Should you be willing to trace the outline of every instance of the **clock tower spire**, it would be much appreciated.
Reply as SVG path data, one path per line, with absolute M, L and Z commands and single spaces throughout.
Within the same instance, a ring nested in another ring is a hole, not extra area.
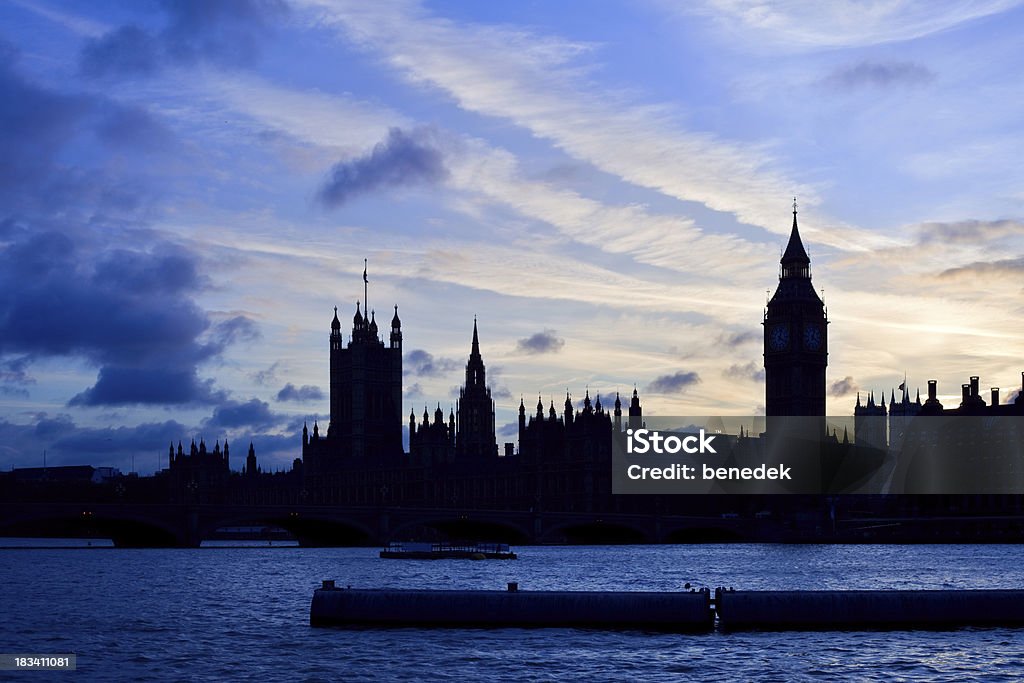
M 766 378 L 765 412 L 769 418 L 782 416 L 811 417 L 825 416 L 825 371 L 827 364 L 827 319 L 823 303 L 811 283 L 810 260 L 802 243 L 797 223 L 797 205 L 794 197 L 792 228 L 788 243 L 781 259 L 778 287 L 768 303 L 764 316 L 764 363 Z

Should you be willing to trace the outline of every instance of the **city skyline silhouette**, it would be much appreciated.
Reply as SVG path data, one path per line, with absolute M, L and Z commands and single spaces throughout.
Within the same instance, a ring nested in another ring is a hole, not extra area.
M 150 13 L 130 5 L 52 9 L 46 2 L 2 7 L 6 26 L 0 80 L 10 111 L 2 191 L 0 270 L 0 468 L 91 463 L 152 472 L 169 441 L 193 437 L 255 445 L 269 469 L 290 467 L 302 425 L 330 414 L 324 335 L 334 307 L 349 318 L 359 300 L 386 323 L 397 303 L 405 329 L 402 411 L 455 407 L 475 315 L 485 353 L 500 443 L 515 437 L 519 397 L 547 402 L 640 391 L 653 414 L 756 414 L 764 410 L 761 311 L 788 237 L 790 197 L 799 197 L 801 234 L 831 319 L 825 401 L 829 414 L 848 415 L 858 398 L 937 380 L 942 403 L 958 402 L 960 385 L 974 375 L 1012 401 L 1024 347 L 1015 324 L 1023 230 L 1015 159 L 1005 155 L 1020 133 L 1013 88 L 1016 8 L 984 3 L 966 11 L 893 7 L 852 25 L 826 8 L 777 7 L 758 21 L 717 6 L 700 13 L 609 7 L 616 20 L 581 22 L 570 8 L 419 8 L 384 3 L 361 14 L 304 3 L 254 3 L 238 15 L 196 14 L 173 4 Z M 398 44 L 418 58 L 404 62 Z

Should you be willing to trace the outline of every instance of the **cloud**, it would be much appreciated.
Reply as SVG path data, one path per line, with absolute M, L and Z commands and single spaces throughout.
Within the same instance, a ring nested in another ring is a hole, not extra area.
M 288 401 L 305 402 L 321 400 L 324 398 L 323 392 L 319 387 L 311 385 L 304 385 L 297 388 L 293 383 L 287 383 L 276 395 L 277 401 Z
M 364 156 L 340 162 L 331 169 L 327 180 L 318 192 L 318 199 L 328 207 L 337 208 L 355 197 L 380 189 L 400 187 L 437 184 L 448 178 L 449 172 L 445 165 L 444 155 L 439 146 L 436 129 L 427 127 L 416 128 L 408 132 L 396 127 L 390 129 L 387 138 L 374 146 L 371 152 Z
M 47 463 L 52 466 L 90 464 L 97 466 L 114 466 L 128 472 L 132 455 L 142 455 L 136 464 L 149 471 L 160 455 L 164 456 L 163 466 L 166 466 L 166 450 L 168 444 L 195 432 L 177 421 L 149 422 L 133 426 L 95 428 L 78 426 L 68 414 L 52 415 L 41 413 L 34 416 L 30 422 L 22 424 L 0 419 L 0 459 L 6 467 L 33 467 L 41 465 L 41 453 L 44 448 L 47 452 Z M 144 457 L 148 452 L 153 458 Z
M 18 56 L 17 50 L 5 42 L 0 42 L 0 148 L 3 152 L 0 159 L 0 191 L 26 187 L 38 192 L 37 183 L 45 179 L 59 151 L 77 132 L 81 120 L 90 109 L 91 100 L 85 96 L 59 94 L 36 86 L 28 82 L 15 72 L 14 65 Z
M 255 62 L 273 28 L 286 14 L 287 6 L 279 0 L 166 0 L 160 3 L 167 23 L 161 31 L 153 34 L 134 24 L 124 25 L 86 41 L 79 56 L 79 68 L 82 75 L 94 78 L 112 75 L 131 77 L 151 76 L 169 65 L 206 62 L 233 67 L 247 66 Z
M 268 403 L 254 398 L 246 402 L 227 401 L 215 409 L 212 416 L 203 422 L 206 428 L 218 428 L 235 429 L 243 427 L 258 431 L 262 431 L 278 425 L 284 421 L 283 417 L 271 411 Z
M 211 381 L 199 378 L 198 366 L 219 356 L 229 345 L 254 337 L 259 331 L 248 317 L 237 315 L 215 323 L 192 298 L 206 287 L 206 279 L 198 272 L 199 256 L 179 245 L 157 241 L 135 248 L 109 247 L 85 237 L 46 231 L 20 233 L 0 251 L 0 359 L 19 358 L 23 371 L 29 359 L 76 356 L 100 367 L 96 385 L 72 397 L 71 405 L 95 405 L 217 403 L 225 396 L 213 388 Z
M 765 380 L 765 373 L 764 368 L 752 361 L 744 365 L 734 364 L 730 366 L 723 372 L 723 376 L 734 379 L 743 379 L 761 382 Z
M 1015 235 L 1024 235 L 1024 223 L 1014 220 L 1005 220 L 986 221 L 973 219 L 953 222 L 929 222 L 921 224 L 918 229 L 917 239 L 920 244 L 929 244 L 934 243 L 942 245 L 952 242 L 960 244 L 975 244 Z
M 518 435 L 518 422 L 513 422 L 511 423 L 507 423 L 498 428 L 497 432 L 497 436 L 504 437 L 513 437 Z
M 752 330 L 742 331 L 743 332 L 725 333 L 721 334 L 718 339 L 719 343 L 729 347 L 734 348 L 749 343 L 758 342 L 762 339 L 762 335 L 757 331 Z
M 27 368 L 31 360 L 29 356 L 0 359 L 0 382 L 21 385 L 35 384 L 35 379 L 28 374 Z
M 67 94 L 41 87 L 25 79 L 16 68 L 17 52 L 0 41 L 0 196 L 7 212 L 56 214 L 56 209 L 65 208 L 60 227 L 66 229 L 70 218 L 84 215 L 87 221 L 111 210 L 135 209 L 146 188 L 144 180 L 135 167 L 118 179 L 115 168 L 105 164 L 85 168 L 69 163 L 69 159 L 87 158 L 81 154 L 61 155 L 70 146 L 94 147 L 97 140 L 103 144 L 98 151 L 114 150 L 120 152 L 132 147 L 151 151 L 166 146 L 176 137 L 159 119 L 143 107 L 121 104 L 100 94 Z M 147 169 L 152 167 L 152 161 L 147 159 Z
M 840 397 L 847 396 L 857 391 L 859 387 L 852 376 L 847 376 L 841 379 L 833 381 L 828 389 L 829 396 Z
M 414 383 L 404 388 L 404 395 L 406 399 L 416 399 L 422 397 L 424 393 L 422 386 L 418 383 Z
M 661 393 L 665 394 L 678 393 L 695 384 L 699 384 L 701 380 L 697 372 L 689 371 L 679 371 L 670 375 L 661 375 L 654 380 L 647 386 L 646 391 L 654 393 Z
M 96 383 L 91 387 L 71 398 L 68 404 L 72 406 L 105 406 L 154 404 L 158 405 L 211 404 L 225 400 L 227 393 L 213 389 L 213 380 L 201 380 L 194 368 L 134 367 L 109 365 L 101 368 Z
M 435 377 L 447 374 L 459 368 L 461 364 L 457 360 L 441 357 L 436 358 L 428 352 L 422 349 L 414 349 L 406 354 L 404 360 L 404 373 L 420 377 Z
M 326 6 L 311 0 L 305 4 L 317 5 L 323 23 L 337 26 L 351 42 L 381 55 L 385 63 L 417 87 L 432 86 L 452 98 L 464 110 L 514 123 L 574 158 L 631 183 L 685 201 L 697 201 L 715 210 L 732 212 L 741 220 L 781 234 L 786 228 L 776 220 L 779 187 L 792 188 L 812 206 L 815 193 L 806 185 L 786 176 L 766 146 L 722 139 L 710 132 L 684 129 L 664 103 L 636 102 L 636 91 L 594 91 L 585 75 L 589 67 L 574 60 L 592 51 L 593 46 L 509 27 L 457 22 L 411 3 L 365 3 L 337 1 Z M 822 231 L 814 237 L 826 241 L 841 241 L 835 231 Z M 483 164 L 478 170 L 490 172 Z
M 253 381 L 260 386 L 264 386 L 273 382 L 276 378 L 276 374 L 280 365 L 280 361 L 276 361 L 267 368 L 267 369 L 254 372 L 250 375 Z
M 529 337 L 518 341 L 516 347 L 517 351 L 530 354 L 554 353 L 559 351 L 565 346 L 565 340 L 556 336 L 556 330 L 550 329 L 536 333 Z
M 747 0 L 704 0 L 696 3 L 662 3 L 668 11 L 688 15 L 695 14 L 710 17 L 734 40 L 742 40 L 749 48 L 759 42 L 791 50 L 865 46 L 910 40 L 947 30 L 966 22 L 1005 11 L 1017 4 L 1016 0 L 981 0 L 972 3 L 938 1 L 920 2 L 881 2 L 863 3 L 847 0 L 836 2 L 806 2 L 802 0 L 781 0 L 773 2 L 751 2 Z
M 822 84 L 839 89 L 852 89 L 866 87 L 887 87 L 901 85 L 914 86 L 927 84 L 936 78 L 934 72 L 922 65 L 912 62 L 879 62 L 864 61 L 857 63 L 838 67 L 822 80 Z
M 946 279 L 955 279 L 973 276 L 999 276 L 1014 277 L 1019 276 L 1024 269 L 1024 256 L 1010 259 L 1002 259 L 994 261 L 980 261 L 957 267 L 945 269 L 939 273 L 939 278 Z

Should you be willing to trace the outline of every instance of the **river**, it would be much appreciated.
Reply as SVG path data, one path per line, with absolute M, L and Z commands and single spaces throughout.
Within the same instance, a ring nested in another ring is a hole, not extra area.
M 343 680 L 590 680 L 875 680 L 1018 680 L 1024 677 L 1024 629 L 977 628 L 942 631 L 904 631 L 675 634 L 558 629 L 429 630 L 425 629 L 313 629 L 307 624 L 310 598 L 322 579 L 334 579 L 339 586 L 503 589 L 507 581 L 518 581 L 522 590 L 676 590 L 685 585 L 747 589 L 1024 588 L 1024 563 L 1018 545 L 725 545 L 521 547 L 516 561 L 427 561 L 383 560 L 370 548 L 233 547 L 226 545 L 189 550 L 89 548 L 0 550 L 0 653 L 76 653 L 79 680 L 237 679 L 326 681 Z M 6 546 L 46 544 L 53 541 L 0 540 Z M 53 680 L 76 674 L 50 673 Z

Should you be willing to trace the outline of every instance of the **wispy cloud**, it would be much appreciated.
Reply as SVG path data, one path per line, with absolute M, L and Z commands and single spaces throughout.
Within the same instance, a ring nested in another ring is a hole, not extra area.
M 357 3 L 308 0 L 304 4 L 317 8 L 319 19 L 338 26 L 348 38 L 382 56 L 386 63 L 417 85 L 429 85 L 450 94 L 463 109 L 511 121 L 571 154 L 627 181 L 680 199 L 700 202 L 713 209 L 734 213 L 742 220 L 777 231 L 776 218 L 780 187 L 805 197 L 808 206 L 816 203 L 814 190 L 782 173 L 764 147 L 725 140 L 707 132 L 685 130 L 665 106 L 629 103 L 623 93 L 587 90 L 584 70 L 571 60 L 590 50 L 586 45 L 508 28 L 458 23 L 431 15 L 404 2 Z
M 915 39 L 951 29 L 963 23 L 1002 12 L 1020 4 L 1019 0 L 981 0 L 969 3 L 956 2 L 952 0 L 883 0 L 867 3 L 848 0 L 821 2 L 802 0 L 780 0 L 769 2 L 758 0 L 705 0 L 697 3 L 664 3 L 666 10 L 675 14 L 702 15 L 714 21 L 724 33 L 734 36 L 743 33 L 752 41 L 790 50 L 867 46 Z

